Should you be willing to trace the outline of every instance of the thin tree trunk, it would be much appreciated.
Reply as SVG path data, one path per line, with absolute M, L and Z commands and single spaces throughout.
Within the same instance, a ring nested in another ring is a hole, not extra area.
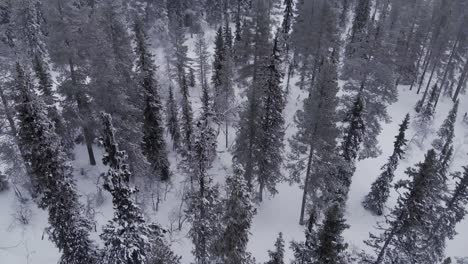
M 434 111 L 436 108 L 441 94 L 444 89 L 445 83 L 448 73 L 450 67 L 452 63 L 455 52 L 456 49 L 458 44 L 459 39 L 458 36 L 454 44 L 449 57 L 449 61 L 448 61 L 444 71 L 444 74 L 440 84 L 439 89 L 434 107 Z
M 430 86 L 434 73 L 438 63 L 436 62 L 435 62 L 432 69 L 429 80 L 428 81 L 423 97 L 421 100 L 421 104 L 422 106 L 427 96 Z
M 301 207 L 299 223 L 300 225 L 304 225 L 305 206 L 307 199 L 307 195 L 308 187 L 310 179 L 311 170 L 313 153 L 314 153 L 314 150 L 311 143 L 310 147 L 310 151 L 309 154 L 307 167 L 303 193 Z
M 429 52 L 425 61 L 423 64 L 424 69 L 422 74 L 420 78 L 419 87 L 418 86 L 417 94 L 419 94 L 422 87 L 422 84 L 424 80 L 425 75 L 427 71 L 427 69 L 430 63 L 430 59 L 432 56 L 432 52 Z
M 95 166 L 96 162 L 93 150 L 92 143 L 93 142 L 91 130 L 88 125 L 83 119 L 85 114 L 85 110 L 83 104 L 82 97 L 78 94 L 77 94 L 75 99 L 76 99 L 78 107 L 79 112 L 81 116 L 82 121 L 81 119 L 82 124 L 83 134 L 85 141 L 89 158 L 90 165 Z M 78 88 L 73 61 L 70 57 L 69 61 L 69 65 L 72 83 L 75 89 L 79 89 Z
M 226 150 L 228 147 L 228 135 L 229 131 L 228 128 L 229 128 L 227 119 L 226 117 L 225 124 L 225 138 Z

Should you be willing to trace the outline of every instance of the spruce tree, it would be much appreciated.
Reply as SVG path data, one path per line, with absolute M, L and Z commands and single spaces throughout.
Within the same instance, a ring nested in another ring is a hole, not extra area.
M 230 264 L 244 264 L 251 263 L 251 254 L 247 250 L 247 244 L 249 240 L 250 231 L 249 232 L 255 212 L 255 208 L 252 202 L 247 186 L 246 182 L 241 173 L 235 171 L 233 175 L 229 176 L 226 180 L 226 190 L 227 196 L 223 202 L 224 213 L 221 219 L 223 227 L 223 231 L 217 244 L 218 259 L 223 263 Z
M 334 173 L 334 168 L 330 164 L 336 163 L 337 139 L 339 135 L 339 130 L 336 124 L 338 120 L 337 112 L 338 102 L 337 94 L 339 90 L 338 86 L 337 65 L 337 61 L 333 54 L 325 60 L 318 78 L 317 86 L 309 92 L 309 96 L 303 101 L 303 109 L 297 111 L 294 122 L 297 124 L 298 131 L 289 141 L 292 151 L 289 155 L 289 160 L 288 167 L 291 172 L 291 180 L 300 182 L 302 174 L 305 173 L 300 219 L 300 224 L 304 224 L 304 219 L 306 208 L 309 203 L 313 204 L 318 209 L 324 205 L 325 198 L 331 189 L 332 185 L 329 185 L 331 177 Z M 318 197 L 319 192 L 323 194 L 323 197 Z
M 212 82 L 214 91 L 214 108 L 218 116 L 221 116 L 225 107 L 222 103 L 223 93 L 225 82 L 224 84 L 225 79 L 224 77 L 225 73 L 226 53 L 224 39 L 222 29 L 223 28 L 219 27 L 216 34 L 215 41 L 214 52 L 213 67 L 212 65 L 213 73 L 211 78 Z
M 284 96 L 281 85 L 282 74 L 280 70 L 280 53 L 278 45 L 278 39 L 275 38 L 271 55 L 268 61 L 260 70 L 258 74 L 259 81 L 263 84 L 259 102 L 262 107 L 260 122 L 260 129 L 258 137 L 259 147 L 263 154 L 258 159 L 258 171 L 257 180 L 259 184 L 259 191 L 258 195 L 259 201 L 262 201 L 264 188 L 265 188 L 272 194 L 277 194 L 276 184 L 282 180 L 281 167 L 283 160 L 282 152 L 284 146 L 283 142 L 284 134 L 284 120 L 282 113 L 285 105 Z
M 180 130 L 178 112 L 177 105 L 174 96 L 172 85 L 170 85 L 169 88 L 169 94 L 166 108 L 167 114 L 167 119 L 166 123 L 171 137 L 173 141 L 173 149 L 178 149 L 180 146 Z
M 352 177 L 356 169 L 355 164 L 362 143 L 364 138 L 364 134 L 366 130 L 366 126 L 363 117 L 366 110 L 363 100 L 360 95 L 358 95 L 353 105 L 353 107 L 347 115 L 345 122 L 347 124 L 344 133 L 343 140 L 340 147 L 340 154 L 344 161 L 344 163 L 339 168 L 337 174 L 338 185 L 339 190 L 336 199 L 343 203 L 347 200 L 347 196 L 351 185 Z
M 164 230 L 159 225 L 146 223 L 141 211 L 132 199 L 132 195 L 137 191 L 129 186 L 131 174 L 127 164 L 125 163 L 127 158 L 125 151 L 120 150 L 115 138 L 111 115 L 102 113 L 103 131 L 101 140 L 106 152 L 103 158 L 103 164 L 109 166 L 108 172 L 104 174 L 104 189 L 111 193 L 114 207 L 114 217 L 103 229 L 103 233 L 100 235 L 105 244 L 105 248 L 103 254 L 103 263 L 110 263 L 122 264 L 133 263 L 150 263 L 150 259 L 157 259 L 163 261 L 158 263 L 179 263 L 179 258 L 173 254 L 163 239 Z M 161 255 L 151 255 L 156 252 Z M 154 247 L 158 251 L 153 251 Z
M 278 234 L 278 238 L 276 240 L 274 245 L 275 247 L 274 251 L 268 251 L 269 256 L 269 260 L 264 264 L 284 264 L 284 242 L 283 235 L 281 232 Z
M 344 264 L 348 263 L 345 250 L 347 249 L 348 245 L 343 241 L 342 232 L 349 227 L 345 222 L 343 215 L 342 208 L 337 204 L 330 206 L 325 215 L 325 218 L 317 234 L 317 243 L 314 250 L 315 259 L 314 264 Z
M 193 120 L 193 116 L 191 104 L 189 97 L 188 85 L 186 79 L 184 72 L 182 75 L 182 80 L 181 93 L 182 97 L 181 101 L 182 115 L 180 120 L 181 122 L 182 149 L 182 153 L 186 158 L 190 157 L 191 153 L 193 149 L 193 142 L 192 142 L 194 135 Z
M 139 82 L 145 96 L 144 111 L 142 149 L 143 153 L 151 164 L 153 171 L 159 179 L 165 181 L 169 179 L 170 175 L 169 162 L 167 156 L 166 145 L 164 139 L 164 133 L 162 115 L 162 107 L 160 98 L 158 92 L 158 85 L 155 78 L 155 70 L 151 52 L 148 50 L 147 39 L 142 27 L 141 22 L 137 21 L 134 28 L 136 44 L 135 51 L 138 58 L 137 62 L 139 77 Z
M 48 66 L 39 55 L 36 54 L 33 59 L 33 67 L 35 75 L 38 81 L 37 89 L 41 91 L 43 100 L 47 106 L 48 117 L 54 124 L 56 133 L 62 138 L 62 143 L 64 147 L 66 152 L 70 152 L 74 144 L 68 133 L 65 122 L 59 112 L 56 105 L 58 101 L 52 89 L 52 82 L 51 77 L 48 71 Z
M 438 174 L 437 156 L 434 150 L 429 150 L 426 155 L 424 162 L 416 164 L 416 168 L 409 168 L 405 173 L 412 179 L 401 181 L 396 185 L 400 188 L 404 187 L 407 191 L 398 198 L 397 205 L 386 219 L 387 227 L 383 229 L 383 233 L 377 236 L 371 234 L 371 239 L 365 242 L 376 250 L 377 258 L 372 262 L 377 264 L 384 263 L 393 263 L 398 260 L 398 263 L 407 263 L 411 262 L 420 263 L 437 263 L 435 259 L 425 262 L 433 257 L 427 254 L 424 242 L 428 237 L 437 220 L 442 212 L 442 203 L 446 188 L 445 182 Z
M 294 4 L 294 0 L 284 0 L 284 4 L 285 8 L 283 14 L 283 18 L 281 26 L 281 34 L 283 42 L 284 51 L 287 56 L 289 52 L 289 42 L 290 35 L 289 35 L 292 28 L 292 21 L 294 17 L 294 12 L 293 8 Z
M 214 185 L 211 177 L 208 173 L 212 163 L 214 155 L 213 150 L 216 149 L 216 132 L 211 123 L 212 114 L 207 110 L 197 122 L 195 133 L 193 137 L 194 142 L 191 150 L 188 154 L 192 155 L 188 160 L 189 171 L 192 183 L 196 182 L 192 188 L 188 203 L 187 216 L 192 225 L 189 231 L 189 235 L 192 240 L 194 247 L 192 251 L 194 255 L 197 264 L 208 264 L 210 260 L 216 257 L 216 236 L 220 234 L 221 230 L 220 221 L 220 212 L 219 189 L 217 185 Z
M 208 85 L 207 81 L 209 54 L 207 50 L 208 48 L 206 43 L 205 38 L 203 33 L 199 33 L 196 35 L 195 46 L 196 59 L 195 59 L 198 72 L 199 82 L 201 87 L 207 86 Z M 218 47 L 215 47 L 215 55 L 216 53 L 216 48 Z M 216 54 L 215 56 L 215 61 L 216 59 Z
M 68 264 L 97 263 L 98 253 L 89 236 L 92 224 L 82 216 L 82 210 L 71 173 L 72 171 L 68 164 L 58 136 L 53 129 L 53 125 L 47 117 L 45 104 L 35 95 L 29 76 L 18 63 L 15 82 L 19 96 L 17 106 L 19 125 L 18 133 L 19 143 L 24 160 L 30 165 L 32 182 L 36 191 L 39 207 L 48 210 L 49 215 L 48 220 L 50 225 L 47 229 L 50 239 L 62 253 L 59 263 Z
M 396 139 L 394 143 L 394 149 L 392 154 L 389 158 L 387 163 L 381 168 L 383 170 L 377 179 L 372 185 L 370 193 L 366 196 L 363 202 L 363 206 L 368 210 L 377 215 L 382 215 L 385 204 L 389 196 L 390 192 L 390 186 L 392 182 L 394 177 L 394 173 L 397 168 L 399 160 L 401 159 L 404 154 L 404 148 L 407 143 L 407 139 L 405 139 L 405 134 L 409 124 L 409 114 L 407 114 L 405 118 L 401 124 L 399 128 L 399 134 L 395 137 Z
M 439 172 L 443 177 L 447 177 L 447 173 L 449 168 L 450 162 L 452 160 L 454 153 L 453 141 L 455 136 L 455 127 L 457 116 L 459 101 L 454 103 L 454 104 L 447 117 L 444 121 L 437 134 L 438 137 L 432 142 L 432 146 L 436 152 L 440 168 Z
M 312 264 L 315 258 L 315 252 L 314 247 L 317 243 L 317 233 L 315 229 L 316 221 L 317 221 L 315 211 L 311 210 L 309 216 L 307 227 L 305 231 L 305 242 L 297 242 L 293 241 L 291 244 L 291 247 L 294 253 L 295 258 L 292 263 L 295 264 Z

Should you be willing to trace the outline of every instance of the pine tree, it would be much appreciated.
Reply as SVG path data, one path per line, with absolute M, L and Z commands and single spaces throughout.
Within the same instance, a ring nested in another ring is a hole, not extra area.
M 258 159 L 258 171 L 257 180 L 259 184 L 259 193 L 258 195 L 259 201 L 262 201 L 264 188 L 265 188 L 272 194 L 277 194 L 276 184 L 282 180 L 281 167 L 283 159 L 282 152 L 284 146 L 283 142 L 284 134 L 284 120 L 282 113 L 285 105 L 281 82 L 282 74 L 280 68 L 280 53 L 278 45 L 278 38 L 275 38 L 272 52 L 268 61 L 258 74 L 258 78 L 262 88 L 260 102 L 262 109 L 260 120 L 260 129 L 258 141 L 260 149 L 264 153 Z
M 284 10 L 283 14 L 283 18 L 281 26 L 281 32 L 284 50 L 285 54 L 287 55 L 289 54 L 289 50 L 290 40 L 289 41 L 290 36 L 290 32 L 292 28 L 292 21 L 294 17 L 294 12 L 293 8 L 294 4 L 294 0 L 284 0 L 285 9 Z
M 71 169 L 67 164 L 66 157 L 61 147 L 59 138 L 53 129 L 53 125 L 47 117 L 45 104 L 34 94 L 29 77 L 18 63 L 17 68 L 16 85 L 19 96 L 17 105 L 19 125 L 18 136 L 20 146 L 24 160 L 30 164 L 32 181 L 38 197 L 39 208 L 48 209 L 50 226 L 47 230 L 50 239 L 62 253 L 60 263 L 66 264 L 97 263 L 98 253 L 89 236 L 91 228 L 91 223 L 81 215 L 82 210 L 71 173 Z
M 142 28 L 141 22 L 136 21 L 134 31 L 135 29 L 136 46 L 135 51 L 138 57 L 137 64 L 140 77 L 140 85 L 145 95 L 145 101 L 143 127 L 142 151 L 152 166 L 153 171 L 160 179 L 164 181 L 168 180 L 170 176 L 169 163 L 167 156 L 166 145 L 164 139 L 164 135 L 162 115 L 162 107 L 158 91 L 158 86 L 155 77 L 155 70 L 153 63 L 152 54 L 148 51 L 147 38 Z
M 340 154 L 344 161 L 344 164 L 339 167 L 337 174 L 337 180 L 339 181 L 338 188 L 339 188 L 337 197 L 338 201 L 345 202 L 351 185 L 351 181 L 355 171 L 355 162 L 358 157 L 359 151 L 364 138 L 364 134 L 366 130 L 366 125 L 363 119 L 363 115 L 365 114 L 366 110 L 364 103 L 360 95 L 358 95 L 354 103 L 353 107 L 348 114 L 345 120 L 347 127 L 345 128 L 343 140 L 340 147 Z
M 91 165 L 96 165 L 96 161 L 93 148 L 95 120 L 95 112 L 92 108 L 91 91 L 87 79 L 90 75 L 88 64 L 89 60 L 85 59 L 90 53 L 96 43 L 95 41 L 90 41 L 88 33 L 94 29 L 93 24 L 89 21 L 94 17 L 90 15 L 93 11 L 92 5 L 84 4 L 78 5 L 71 2 L 63 2 L 49 1 L 47 10 L 48 12 L 48 19 L 47 23 L 51 30 L 48 31 L 48 49 L 51 61 L 58 67 L 64 69 L 61 76 L 65 81 L 60 84 L 57 89 L 64 97 L 64 101 L 62 114 L 69 124 L 72 133 L 81 134 L 88 151 L 89 161 Z
M 203 33 L 198 33 L 196 36 L 195 45 L 196 61 L 195 59 L 198 72 L 199 82 L 201 87 L 204 87 L 208 85 L 207 80 L 208 66 L 209 54 L 207 50 L 208 48 L 206 43 L 205 38 Z M 218 47 L 215 47 L 215 55 L 216 53 L 216 48 Z M 215 56 L 215 61 L 216 59 L 216 54 Z
M 432 142 L 432 146 L 436 152 L 440 168 L 439 172 L 443 177 L 447 177 L 448 168 L 452 159 L 454 154 L 453 141 L 455 134 L 455 127 L 457 116 L 459 101 L 454 103 L 454 104 L 447 117 L 444 121 L 442 125 L 437 133 L 438 138 L 437 138 Z
M 69 137 L 65 122 L 59 112 L 56 105 L 58 101 L 52 89 L 52 82 L 51 77 L 48 71 L 48 67 L 46 63 L 36 54 L 33 59 L 33 66 L 36 79 L 37 77 L 38 83 L 37 88 L 41 91 L 43 100 L 47 106 L 48 118 L 53 122 L 55 127 L 55 131 L 62 139 L 62 143 L 67 153 L 71 151 L 73 144 L 72 139 Z
M 337 61 L 333 54 L 331 57 L 325 59 L 324 64 L 318 78 L 317 86 L 311 90 L 308 97 L 303 101 L 303 108 L 296 113 L 295 119 L 298 129 L 298 131 L 289 142 L 292 150 L 289 156 L 289 160 L 288 167 L 291 172 L 291 180 L 301 182 L 301 175 L 305 170 L 303 197 L 301 207 L 300 224 L 304 224 L 304 217 L 306 210 L 306 206 L 311 198 L 314 200 L 310 201 L 318 209 L 324 205 L 325 198 L 330 191 L 333 185 L 329 185 L 334 169 L 331 164 L 336 163 L 337 139 L 339 135 L 339 130 L 336 124 L 338 120 L 337 112 L 338 102 L 337 94 L 339 90 L 338 86 L 337 65 Z M 323 197 L 317 197 L 318 193 L 323 193 Z
M 225 68 L 226 58 L 226 53 L 224 39 L 222 29 L 223 28 L 219 27 L 215 37 L 214 56 L 212 70 L 213 68 L 213 73 L 211 78 L 213 86 L 214 92 L 214 108 L 218 116 L 221 116 L 225 107 L 222 103 L 224 87 L 226 84 L 224 83 L 225 79 L 224 75 L 226 74 Z
M 273 251 L 268 250 L 269 257 L 269 261 L 268 261 L 264 264 L 284 264 L 284 243 L 283 234 L 280 232 L 277 239 L 276 240 L 274 246 L 275 246 L 275 250 Z
M 111 115 L 107 114 L 102 114 L 103 130 L 103 134 L 101 139 L 106 153 L 103 158 L 103 164 L 109 166 L 109 170 L 104 176 L 104 189 L 111 193 L 115 212 L 112 220 L 104 227 L 101 236 L 104 242 L 105 246 L 103 257 L 103 263 L 149 263 L 150 259 L 154 258 L 167 261 L 162 263 L 179 263 L 179 259 L 171 252 L 163 239 L 164 230 L 159 226 L 155 224 L 147 224 L 140 210 L 131 197 L 136 190 L 129 186 L 129 182 L 131 174 L 126 163 L 126 152 L 120 150 L 115 138 Z M 153 246 L 161 255 L 151 256 Z
M 343 241 L 342 232 L 349 227 L 344 221 L 342 209 L 338 204 L 334 204 L 327 211 L 322 225 L 317 234 L 317 244 L 314 251 L 315 259 L 314 264 L 347 264 L 347 256 L 345 251 L 349 245 Z
M 399 128 L 399 134 L 395 137 L 394 148 L 393 152 L 388 161 L 381 169 L 383 170 L 377 179 L 372 185 L 370 193 L 366 196 L 363 202 L 363 206 L 368 210 L 377 215 L 382 215 L 385 204 L 389 196 L 390 192 L 390 186 L 392 182 L 394 177 L 394 173 L 397 168 L 399 159 L 401 159 L 404 154 L 404 147 L 407 143 L 407 139 L 405 139 L 405 133 L 408 128 L 409 122 L 409 114 L 407 114 L 405 118 L 401 124 Z
M 195 80 L 195 76 L 194 71 L 192 67 L 189 67 L 189 86 L 191 87 L 195 87 L 196 83 Z
M 252 203 L 249 191 L 245 180 L 240 172 L 233 172 L 235 173 L 226 179 L 226 188 L 227 196 L 223 202 L 224 213 L 222 217 L 223 231 L 217 244 L 217 251 L 219 256 L 219 260 L 223 263 L 230 264 L 244 264 L 251 263 L 251 254 L 247 250 L 247 244 L 249 240 L 250 231 L 249 232 L 255 212 L 255 208 Z
M 193 116 L 191 104 L 189 97 L 189 93 L 185 73 L 182 76 L 182 83 L 181 90 L 182 98 L 181 102 L 182 108 L 181 124 L 182 146 L 182 153 L 185 157 L 189 157 L 193 149 L 193 144 L 192 140 L 194 136 L 193 125 Z
M 311 210 L 310 213 L 306 230 L 305 231 L 305 241 L 299 243 L 294 241 L 291 243 L 291 247 L 294 252 L 294 256 L 295 258 L 292 264 L 312 264 L 315 258 L 315 252 L 314 247 L 317 243 L 317 233 L 314 228 L 317 222 L 315 211 Z
M 359 0 L 355 8 L 355 15 L 352 26 L 350 38 L 347 53 L 348 56 L 351 56 L 354 52 L 353 48 L 353 44 L 358 43 L 362 41 L 366 34 L 366 29 L 368 28 L 368 24 L 370 19 L 371 4 L 369 0 Z
M 396 207 L 386 219 L 388 228 L 381 228 L 385 231 L 379 236 L 371 235 L 371 239 L 365 242 L 370 246 L 376 249 L 377 257 L 373 263 L 394 263 L 397 259 L 399 263 L 406 263 L 410 262 L 421 263 L 436 263 L 435 258 L 428 262 L 420 260 L 431 258 L 427 253 L 424 242 L 430 234 L 431 230 L 442 212 L 442 207 L 441 202 L 445 194 L 446 184 L 443 178 L 440 177 L 437 172 L 438 168 L 436 154 L 434 150 L 429 150 L 426 155 L 424 162 L 416 164 L 416 168 L 410 168 L 405 172 L 412 180 L 400 181 L 396 186 L 403 187 L 408 191 L 399 197 Z
M 205 96 L 205 110 L 197 124 L 193 138 L 194 140 L 192 149 L 189 153 L 191 156 L 188 161 L 189 172 L 192 181 L 196 181 L 196 186 L 192 188 L 192 192 L 189 197 L 187 212 L 188 218 L 192 225 L 190 229 L 189 234 L 194 246 L 193 253 L 197 264 L 208 264 L 210 260 L 216 257 L 216 236 L 220 234 L 221 230 L 220 221 L 220 211 L 219 190 L 217 185 L 214 185 L 211 177 L 208 173 L 208 169 L 210 168 L 215 154 L 213 152 L 216 148 L 216 132 L 212 125 L 211 119 L 213 115 L 209 111 L 207 96 Z
M 170 84 L 169 89 L 169 95 L 167 103 L 166 112 L 167 110 L 167 121 L 166 121 L 169 132 L 173 141 L 173 148 L 177 150 L 180 146 L 180 136 L 181 138 L 180 132 L 179 121 L 177 105 L 175 101 L 173 90 L 172 86 Z

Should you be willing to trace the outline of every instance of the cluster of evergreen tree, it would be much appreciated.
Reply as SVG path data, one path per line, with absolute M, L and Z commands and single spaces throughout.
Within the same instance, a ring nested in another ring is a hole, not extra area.
M 5 160 L 5 173 L 0 172 L 0 192 L 13 185 L 17 197 L 22 198 L 19 186 L 27 190 L 41 208 L 48 211 L 50 239 L 62 253 L 59 263 L 180 263 L 181 259 L 172 252 L 162 227 L 144 219 L 144 212 L 136 203 L 138 191 L 130 185 L 142 186 L 143 192 L 171 184 L 174 173 L 181 171 L 188 175 L 180 209 L 189 222 L 188 235 L 193 243 L 194 264 L 222 263 L 251 264 L 257 263 L 247 248 L 252 222 L 256 211 L 253 201 L 262 202 L 266 192 L 272 195 L 278 194 L 277 184 L 286 179 L 303 187 L 299 224 L 305 225 L 305 241 L 292 243 L 295 264 L 380 263 L 450 263 L 445 257 L 446 240 L 454 238 L 456 225 L 465 217 L 468 191 L 468 167 L 461 172 L 451 172 L 457 112 L 468 76 L 468 3 L 462 0 L 356 0 L 311 1 L 277 0 L 69 0 L 2 0 L 0 4 L 0 70 L 5 77 L 0 86 L 0 159 Z M 372 213 L 385 216 L 385 221 L 379 224 L 380 234 L 372 234 L 366 243 L 375 250 L 376 255 L 351 256 L 342 234 L 348 227 L 344 218 L 347 198 L 358 160 L 377 157 L 381 152 L 377 138 L 382 130 L 382 122 L 391 122 L 387 109 L 397 98 L 401 86 L 407 86 L 419 95 L 413 122 L 421 143 L 429 135 L 439 102 L 447 97 L 455 103 L 422 162 L 406 170 L 407 179 L 396 182 L 399 195 L 396 207 L 386 213 L 385 205 L 389 197 L 399 162 L 405 154 L 409 113 L 400 125 L 392 154 L 361 204 Z M 100 235 L 105 247 L 100 249 L 90 237 L 93 223 L 84 216 L 70 166 L 76 143 L 85 145 L 90 165 L 96 165 L 95 149 L 99 133 L 104 153 L 103 164 L 107 166 L 103 188 L 111 194 L 115 213 Z M 225 132 L 225 148 L 233 153 L 233 172 L 227 172 L 224 194 L 211 170 L 217 157 L 218 135 Z M 295 134 L 288 140 L 290 152 L 285 155 L 285 113 L 288 97 L 296 87 L 289 84 L 295 77 L 298 91 L 308 93 L 294 116 Z M 285 264 L 285 240 L 280 232 L 266 264 Z M 152 39 L 167 54 L 167 76 L 158 74 Z M 166 138 L 167 129 L 176 159 L 182 159 L 172 172 Z M 206 31 L 210 28 L 216 32 L 211 56 Z M 189 58 L 187 39 L 193 37 L 194 57 Z M 237 128 L 233 149 L 229 148 L 231 127 Z M 238 112 L 238 94 L 245 97 Z M 201 94 L 199 109 L 193 94 Z M 284 175 L 283 166 L 286 160 L 289 176 Z M 282 21 L 276 25 L 276 15 L 282 15 Z M 350 23 L 349 34 L 341 38 L 346 29 Z

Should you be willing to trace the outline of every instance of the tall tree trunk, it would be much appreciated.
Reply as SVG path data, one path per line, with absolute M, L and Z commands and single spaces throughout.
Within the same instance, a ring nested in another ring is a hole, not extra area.
M 422 106 L 427 96 L 430 86 L 435 70 L 438 64 L 437 59 L 434 63 L 429 79 L 424 92 L 423 96 L 421 100 L 421 104 Z
M 453 100 L 454 102 L 457 101 L 459 95 L 462 89 L 465 84 L 466 80 L 468 76 L 468 60 L 466 60 L 465 65 L 463 69 L 463 71 L 459 79 L 459 81 L 453 97 Z
M 456 49 L 459 41 L 459 37 L 457 37 L 450 54 L 449 59 L 445 68 L 444 72 L 443 77 L 440 84 L 439 89 L 434 107 L 434 111 L 436 109 L 440 96 L 443 90 L 445 90 L 444 88 L 446 79 L 453 60 Z
M 91 130 L 89 126 L 84 120 L 86 113 L 82 96 L 78 93 L 74 96 L 78 106 L 78 110 L 81 117 L 82 126 L 84 139 L 85 139 L 85 143 L 86 145 L 89 158 L 90 165 L 95 166 L 96 162 L 92 146 L 93 138 Z M 75 89 L 78 89 L 78 83 L 76 78 L 74 64 L 72 59 L 70 57 L 69 62 L 70 73 L 72 82 L 72 83 Z
M 304 225 L 305 206 L 306 204 L 308 192 L 308 187 L 310 180 L 311 171 L 312 161 L 314 150 L 314 149 L 311 143 L 310 147 L 310 151 L 309 154 L 307 167 L 305 180 L 304 182 L 304 186 L 302 199 L 300 215 L 299 223 L 300 225 Z
M 432 54 L 431 50 L 426 57 L 425 62 L 423 64 L 423 68 L 424 66 L 423 72 L 420 78 L 419 86 L 417 92 L 417 94 L 419 94 L 422 87 L 422 84 L 424 80 L 427 69 L 430 63 L 429 63 L 431 59 L 432 55 Z

